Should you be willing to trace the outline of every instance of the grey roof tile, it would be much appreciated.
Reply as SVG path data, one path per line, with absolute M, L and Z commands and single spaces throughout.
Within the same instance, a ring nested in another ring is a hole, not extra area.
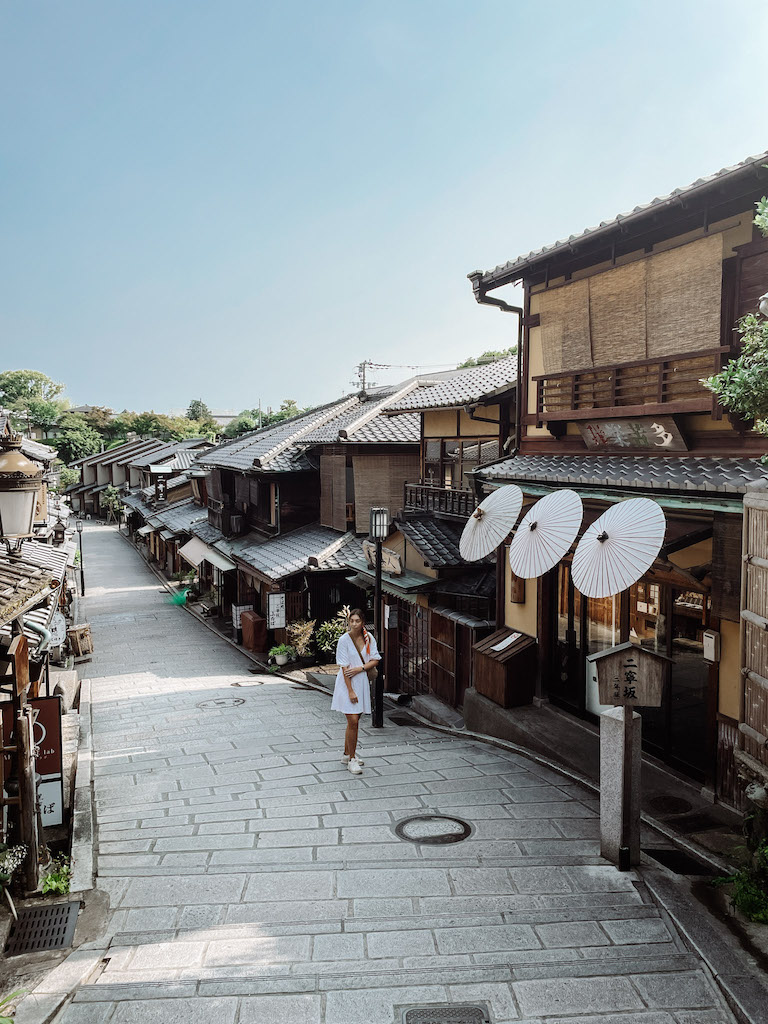
M 522 481 L 595 485 L 689 492 L 709 492 L 713 488 L 736 495 L 744 493 L 749 482 L 768 479 L 768 472 L 759 459 L 698 456 L 658 457 L 615 455 L 519 455 L 477 470 L 477 476 L 490 481 Z
M 437 519 L 430 516 L 408 516 L 396 521 L 396 526 L 419 553 L 430 568 L 454 567 L 469 564 L 460 555 L 459 544 L 464 524 Z M 495 561 L 495 555 L 481 561 Z
M 317 569 L 342 568 L 345 563 L 342 556 L 355 549 L 355 539 L 353 535 L 340 533 L 316 523 L 266 541 L 254 535 L 231 540 L 230 550 L 233 557 L 269 579 L 276 581 L 309 569 L 308 560 L 313 557 L 318 560 Z M 362 553 L 361 543 L 357 542 L 357 553 Z
M 193 524 L 207 519 L 207 510 L 197 504 L 192 499 L 188 499 L 160 510 L 153 510 L 149 518 L 153 524 L 157 523 L 160 527 L 168 529 L 177 534 L 184 533 L 190 533 Z
M 426 381 L 403 398 L 386 407 L 388 413 L 409 411 L 418 412 L 429 409 L 456 408 L 486 399 L 515 386 L 517 370 L 517 357 L 510 357 L 491 363 L 466 369 L 450 378 L 433 383 Z

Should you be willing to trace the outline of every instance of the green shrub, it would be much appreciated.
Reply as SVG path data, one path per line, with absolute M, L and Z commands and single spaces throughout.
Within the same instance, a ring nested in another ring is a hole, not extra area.
M 70 889 L 71 870 L 69 857 L 61 855 L 53 859 L 52 864 L 53 869 L 44 877 L 42 885 L 42 894 L 52 893 L 63 895 L 69 893 Z
M 316 631 L 315 636 L 316 644 L 319 650 L 326 654 L 335 656 L 336 649 L 339 639 L 347 630 L 347 624 L 346 619 L 339 617 L 329 620 L 321 624 Z

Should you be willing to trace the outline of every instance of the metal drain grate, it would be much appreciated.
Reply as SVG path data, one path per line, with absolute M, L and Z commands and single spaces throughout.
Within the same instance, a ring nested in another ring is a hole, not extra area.
M 67 948 L 72 944 L 80 902 L 69 902 L 38 907 L 27 907 L 18 909 L 18 922 L 14 921 L 5 950 L 6 955 L 11 956 L 32 952 Z
M 445 1006 L 417 1007 L 403 1010 L 402 1024 L 489 1024 L 490 1018 L 487 1010 L 484 1006 L 477 1004 L 454 1004 Z
M 469 837 L 472 831 L 471 825 L 461 819 L 441 815 L 428 814 L 410 817 L 394 825 L 394 832 L 398 837 L 407 841 L 419 844 L 442 845 L 460 842 Z

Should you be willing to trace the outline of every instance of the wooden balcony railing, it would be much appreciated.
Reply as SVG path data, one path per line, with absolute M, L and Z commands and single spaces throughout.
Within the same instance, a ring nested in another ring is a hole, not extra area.
M 464 519 L 468 519 L 477 507 L 477 502 L 473 493 L 467 490 L 458 490 L 430 485 L 406 483 L 404 489 L 404 512 L 419 512 L 426 511 L 448 516 Z
M 730 348 L 722 347 L 704 351 L 579 370 L 536 376 L 536 413 L 527 417 L 528 421 L 541 424 L 549 420 L 570 420 L 603 418 L 619 415 L 623 416 L 656 415 L 710 411 L 715 419 L 723 415 L 715 397 L 701 385 L 701 379 L 719 371 Z

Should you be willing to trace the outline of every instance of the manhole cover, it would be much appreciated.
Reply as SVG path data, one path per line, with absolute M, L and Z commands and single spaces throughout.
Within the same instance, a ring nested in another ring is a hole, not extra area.
M 394 827 L 395 834 L 400 838 L 414 843 L 440 845 L 460 842 L 467 838 L 472 832 L 471 825 L 461 819 L 437 815 L 420 815 L 403 820 Z
M 69 902 L 39 907 L 27 907 L 18 909 L 18 922 L 13 922 L 5 951 L 6 955 L 11 956 L 32 952 L 67 948 L 72 944 L 79 908 L 79 902 Z
M 666 795 L 660 795 L 649 800 L 649 805 L 652 810 L 659 814 L 680 814 L 693 810 L 692 806 L 688 801 L 681 797 Z
M 481 1005 L 475 1004 L 455 1004 L 448 1006 L 419 1007 L 403 1010 L 402 1024 L 489 1024 L 490 1019 L 487 1009 Z
M 244 704 L 246 699 L 235 697 L 221 697 L 200 702 L 196 706 L 201 709 L 209 710 L 228 708 Z

